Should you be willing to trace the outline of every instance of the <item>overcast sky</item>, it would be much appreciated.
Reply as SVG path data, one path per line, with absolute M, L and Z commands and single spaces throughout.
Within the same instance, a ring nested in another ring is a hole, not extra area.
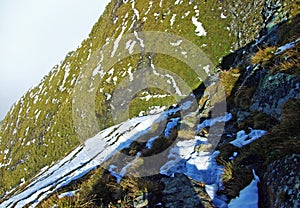
M 30 88 L 35 85 L 57 64 L 65 57 L 68 52 L 74 50 L 79 46 L 83 39 L 87 38 L 94 24 L 103 12 L 105 7 L 110 0 L 1 0 L 0 3 L 0 122 L 12 105 Z

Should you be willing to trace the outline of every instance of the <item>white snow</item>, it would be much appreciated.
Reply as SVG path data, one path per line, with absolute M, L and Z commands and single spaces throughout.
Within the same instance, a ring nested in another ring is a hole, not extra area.
M 135 46 L 137 42 L 132 40 L 129 40 L 126 44 L 126 48 L 129 52 L 130 56 L 134 51 L 134 46 Z
M 147 144 L 146 142 L 146 146 L 149 150 L 151 148 L 155 140 L 156 140 L 160 137 L 156 136 L 148 140 Z
M 129 79 L 131 83 L 133 80 L 133 76 L 132 69 L 131 65 L 128 69 Z
M 258 206 L 258 189 L 257 185 L 260 181 L 259 177 L 256 175 L 254 170 L 253 169 L 253 174 L 254 178 L 250 184 L 242 190 L 240 191 L 239 196 L 234 199 L 232 199 L 228 205 L 229 208 L 241 208 L 239 207 L 248 208 L 257 208 Z
M 183 41 L 184 40 L 178 40 L 177 42 L 173 43 L 171 41 L 170 45 L 175 47 L 180 46 Z
M 166 110 L 168 108 L 165 106 L 153 106 L 148 109 L 150 110 L 148 110 L 150 115 L 155 114 L 161 113 L 162 112 Z
M 169 95 L 160 95 L 158 94 L 152 95 L 147 92 L 143 92 L 142 95 L 144 95 L 144 97 L 140 97 L 141 100 L 145 100 L 148 101 L 153 98 L 163 98 L 171 96 Z
M 158 114 L 135 118 L 129 120 L 101 131 L 94 137 L 87 140 L 63 159 L 51 167 L 46 170 L 42 170 L 40 174 L 22 191 L 14 195 L 0 205 L 0 207 L 11 207 L 15 204 L 16 207 L 22 207 L 30 203 L 34 207 L 52 193 L 56 192 L 61 188 L 82 177 L 105 162 L 121 150 L 130 146 L 132 142 L 149 132 L 154 124 L 159 124 L 163 121 L 166 121 L 170 115 L 174 115 L 181 110 L 188 110 L 192 105 L 193 101 L 187 101 L 178 107 L 173 108 L 165 112 Z M 220 180 L 223 171 L 222 167 L 218 166 L 215 159 L 219 152 L 201 152 L 195 151 L 195 147 L 201 144 L 206 144 L 210 141 L 203 137 L 197 136 L 190 140 L 178 140 L 169 151 L 169 161 L 159 169 L 161 173 L 171 176 L 175 173 L 183 173 L 195 180 L 206 183 L 206 188 L 213 202 L 221 206 L 223 202 L 215 193 L 221 187 Z M 113 164 L 109 164 L 109 168 L 119 182 L 128 170 L 130 166 L 136 163 L 140 155 L 138 154 L 133 160 L 118 167 Z M 231 114 L 227 113 L 225 115 L 215 118 L 207 120 L 198 125 L 198 130 L 204 127 L 214 125 L 219 122 L 231 120 Z M 168 121 L 164 134 L 168 136 L 173 128 L 180 122 L 180 118 L 173 118 Z M 158 136 L 154 136 L 146 142 L 149 149 Z M 69 195 L 71 193 L 67 192 L 61 196 Z
M 134 34 L 136 38 L 140 43 L 140 45 L 143 49 L 145 47 L 143 39 L 142 39 L 139 37 L 137 32 L 135 31 L 134 30 Z
M 114 42 L 113 51 L 111 53 L 111 57 L 115 57 L 114 56 L 118 48 L 119 44 L 120 41 L 124 33 L 126 28 L 127 28 L 127 22 L 126 22 L 122 25 L 122 29 L 119 35 Z M 128 12 L 125 17 L 125 20 L 128 16 Z
M 139 11 L 135 8 L 135 0 L 131 0 L 132 10 L 133 8 L 134 13 L 138 20 L 139 19 L 140 19 Z
M 162 7 L 162 4 L 163 0 L 160 0 L 159 7 Z
M 295 44 L 300 41 L 300 38 L 298 38 L 298 39 L 292 42 L 286 44 L 276 49 L 278 50 L 275 52 L 275 56 L 276 55 L 280 54 L 287 50 L 292 48 L 295 47 Z
M 199 14 L 200 12 L 197 5 L 194 6 L 195 16 L 198 17 L 199 17 Z
M 187 11 L 181 18 L 183 19 L 187 17 L 190 13 L 190 11 Z
M 150 0 L 148 9 L 145 13 L 146 16 L 150 11 L 153 5 L 153 2 L 151 1 Z
M 74 190 L 76 191 L 71 191 L 63 193 L 59 195 L 58 196 L 59 200 L 60 199 L 64 197 L 71 197 L 75 196 L 75 193 L 79 190 Z
M 223 14 L 225 13 L 221 13 L 221 17 L 222 19 L 226 19 L 228 17 Z
M 206 74 L 210 74 L 210 65 L 206 65 L 208 66 L 204 66 L 203 69 L 205 70 Z
M 59 88 L 61 92 L 62 90 L 63 92 L 65 84 L 68 77 L 69 77 L 70 71 L 69 65 L 67 65 L 64 69 L 64 77 L 61 84 Z
M 170 18 L 170 23 L 171 29 L 173 27 L 175 20 L 175 19 L 177 15 L 178 14 L 173 14 L 171 20 Z
M 265 135 L 267 132 L 263 130 L 255 130 L 251 129 L 251 131 L 248 135 L 244 130 L 242 130 L 238 132 L 237 131 L 237 135 L 236 139 L 230 142 L 233 145 L 240 148 L 244 146 L 249 144 Z
M 212 126 L 216 124 L 216 123 L 225 122 L 226 122 L 232 119 L 232 114 L 226 112 L 224 116 L 217 117 L 212 119 L 207 119 L 202 122 L 202 123 L 197 126 L 197 128 L 196 132 L 200 132 L 203 128 Z
M 192 20 L 193 24 L 196 26 L 196 30 L 195 31 L 197 36 L 206 36 L 207 34 L 201 22 L 198 22 L 198 21 L 197 17 L 194 17 L 193 15 Z
M 129 146 L 131 143 L 141 135 L 145 134 L 149 130 L 151 126 L 162 114 L 154 115 L 136 118 L 127 121 L 123 123 L 109 128 L 101 132 L 94 137 L 88 140 L 82 145 L 77 148 L 64 158 L 45 172 L 41 174 L 30 184 L 27 187 L 24 191 L 17 194 L 2 203 L 0 207 L 11 207 L 15 202 L 17 207 L 22 207 L 29 203 L 34 202 L 33 207 L 35 207 L 39 202 L 50 194 L 57 191 L 58 189 L 67 185 L 73 181 L 83 176 L 107 160 L 117 152 L 122 149 Z

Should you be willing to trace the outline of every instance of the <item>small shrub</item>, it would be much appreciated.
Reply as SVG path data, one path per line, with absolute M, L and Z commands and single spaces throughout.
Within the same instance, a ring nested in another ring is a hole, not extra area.
M 251 58 L 251 63 L 254 64 L 262 64 L 260 65 L 265 66 L 275 55 L 276 47 L 268 47 L 264 49 L 262 49 L 260 48 L 258 52 Z
M 227 161 L 222 158 L 217 161 L 224 167 L 224 171 L 221 177 L 222 182 L 225 183 L 232 179 L 233 177 L 233 161 Z
M 240 75 L 240 70 L 238 69 L 232 69 L 221 73 L 220 76 L 221 81 L 224 88 L 225 93 L 228 98 L 231 94 L 231 90 L 232 91 L 236 83 L 237 82 Z

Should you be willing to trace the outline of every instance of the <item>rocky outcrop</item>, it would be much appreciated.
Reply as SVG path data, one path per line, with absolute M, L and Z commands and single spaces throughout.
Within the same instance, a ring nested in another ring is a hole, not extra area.
M 264 186 L 266 187 L 263 192 L 264 199 L 261 202 L 261 207 L 269 207 L 284 208 L 288 207 L 292 208 L 296 208 L 300 206 L 300 179 L 299 175 L 300 169 L 300 154 L 292 154 L 294 155 L 287 156 L 279 160 L 272 162 L 268 167 L 263 179 Z
M 209 197 L 205 191 L 204 185 L 196 182 L 190 179 L 183 174 L 175 174 L 173 178 L 163 178 L 162 181 L 165 185 L 165 187 L 163 191 L 163 195 L 162 200 L 166 208 L 167 207 L 176 207 L 189 208 L 196 207 L 211 208 L 213 207 L 210 201 Z
M 261 81 L 252 99 L 252 103 L 250 108 L 251 112 L 256 110 L 267 114 L 280 120 L 281 112 L 281 108 L 284 103 L 290 99 L 295 98 L 300 99 L 300 84 L 298 76 L 288 74 L 278 73 L 279 74 L 265 76 Z

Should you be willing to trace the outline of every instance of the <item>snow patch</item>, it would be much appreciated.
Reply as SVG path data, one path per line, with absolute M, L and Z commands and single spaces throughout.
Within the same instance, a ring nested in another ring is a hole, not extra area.
M 242 190 L 240 191 L 239 196 L 231 200 L 229 204 L 228 205 L 229 208 L 241 208 L 239 207 L 248 208 L 257 208 L 258 206 L 258 188 L 257 186 L 260 181 L 259 177 L 256 175 L 254 169 L 253 171 L 252 169 L 254 178 L 250 184 Z
M 237 131 L 237 135 L 236 139 L 230 142 L 233 145 L 240 148 L 244 146 L 249 144 L 265 135 L 267 132 L 263 130 L 255 130 L 251 129 L 251 131 L 248 135 L 244 130 L 242 130 L 238 132 Z
M 300 38 L 298 38 L 298 39 L 292 42 L 286 44 L 276 49 L 278 50 L 275 52 L 275 56 L 276 55 L 280 54 L 287 50 L 292 48 L 295 47 L 295 44 L 300 41 Z
M 195 31 L 197 36 L 206 36 L 207 34 L 204 28 L 205 27 L 203 27 L 201 22 L 198 22 L 197 17 L 194 17 L 193 15 L 192 20 L 193 24 L 196 26 L 196 30 Z
M 183 41 L 184 40 L 178 40 L 177 42 L 173 43 L 171 41 L 170 45 L 175 47 L 180 46 Z
M 222 12 L 221 15 L 221 19 L 226 19 L 228 17 L 226 16 L 225 16 Z
M 134 46 L 135 46 L 137 42 L 132 40 L 129 40 L 126 44 L 126 48 L 129 52 L 130 56 L 134 51 Z
M 170 23 L 171 29 L 173 27 L 175 20 L 175 19 L 177 15 L 178 14 L 173 14 L 171 20 L 170 18 Z
M 58 196 L 59 200 L 60 199 L 64 197 L 74 197 L 76 192 L 79 190 L 74 190 L 76 191 L 71 191 L 63 193 L 59 195 Z
M 143 49 L 145 47 L 143 39 L 142 39 L 139 37 L 137 32 L 135 31 L 134 30 L 134 34 L 136 38 L 140 43 L 140 45 Z

